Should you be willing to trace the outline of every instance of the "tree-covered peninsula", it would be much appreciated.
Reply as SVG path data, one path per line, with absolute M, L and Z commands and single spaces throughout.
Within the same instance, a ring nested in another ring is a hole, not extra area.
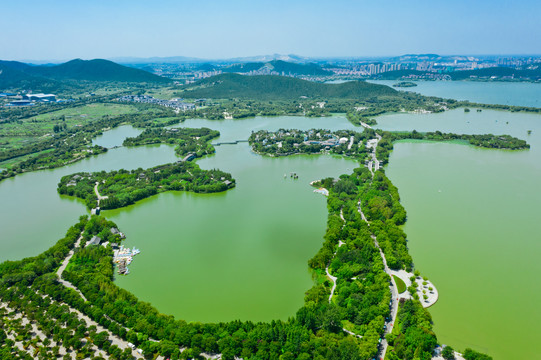
M 123 170 L 104 172 L 71 174 L 63 177 L 58 185 L 58 192 L 63 195 L 74 196 L 83 200 L 89 209 L 98 206 L 102 209 L 112 209 L 124 207 L 146 198 L 162 192 L 175 190 L 190 191 L 198 193 L 209 193 L 225 191 L 235 186 L 235 181 L 230 174 L 219 170 L 202 170 L 197 164 L 187 161 L 180 161 L 175 163 L 157 166 L 149 169 Z
M 394 87 L 405 88 L 412 87 L 416 87 L 417 85 L 416 83 L 405 81 L 401 81 L 403 82 L 399 82 L 392 85 Z
M 249 142 L 254 152 L 271 156 L 283 156 L 297 154 L 313 154 L 328 153 L 349 156 L 364 160 L 369 151 L 368 140 L 375 138 L 377 135 L 381 136 L 377 149 L 377 156 L 381 163 L 387 162 L 389 152 L 393 147 L 394 142 L 407 139 L 435 141 L 461 141 L 477 147 L 497 149 L 518 150 L 529 149 L 530 145 L 524 140 L 507 135 L 498 135 L 488 134 L 478 135 L 443 133 L 439 131 L 431 132 L 390 132 L 368 128 L 361 132 L 346 130 L 333 131 L 321 129 L 312 129 L 305 131 L 293 129 L 280 129 L 276 131 L 261 130 L 250 135 Z
M 464 134 L 444 133 L 440 131 L 430 132 L 424 132 L 424 133 L 414 130 L 411 132 L 393 132 L 392 134 L 395 140 L 407 139 L 411 139 L 435 141 L 449 141 L 462 140 L 474 146 L 485 148 L 515 150 L 522 150 L 529 149 L 530 145 L 524 140 L 508 135 L 480 134 Z
M 249 142 L 254 152 L 272 156 L 283 156 L 297 154 L 313 154 L 325 152 L 363 158 L 366 154 L 366 149 L 363 143 L 370 138 L 370 131 L 364 132 L 359 132 L 348 130 L 333 131 L 322 129 L 312 129 L 304 131 L 293 129 L 280 129 L 277 131 L 273 131 L 262 130 L 252 133 L 249 138 Z
M 151 128 L 145 130 L 138 136 L 134 138 L 127 138 L 122 145 L 129 147 L 154 144 L 166 143 L 164 144 L 178 145 L 175 149 L 176 154 L 183 157 L 193 154 L 193 158 L 214 153 L 215 149 L 209 142 L 220 135 L 218 131 L 205 128 Z

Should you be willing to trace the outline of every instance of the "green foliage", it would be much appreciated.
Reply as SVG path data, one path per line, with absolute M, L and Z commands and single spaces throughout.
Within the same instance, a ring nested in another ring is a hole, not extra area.
M 446 360 L 454 360 L 455 358 L 454 353 L 454 349 L 450 346 L 446 346 L 442 351 L 442 357 Z
M 64 176 L 58 185 L 58 193 L 65 195 L 74 196 L 84 200 L 89 209 L 96 207 L 98 198 L 95 192 L 95 184 L 98 183 L 98 189 L 100 196 L 108 198 L 100 200 L 99 206 L 103 209 L 113 209 L 128 206 L 140 200 L 165 191 L 178 190 L 190 191 L 200 193 L 208 193 L 224 191 L 235 186 L 235 181 L 230 174 L 217 170 L 202 170 L 197 164 L 185 161 L 163 165 L 148 169 L 122 170 L 108 172 L 86 173 L 80 173 Z
M 74 80 L 101 81 L 106 82 L 119 81 L 124 82 L 169 83 L 171 80 L 141 70 L 120 65 L 111 61 L 99 59 L 87 60 L 76 59 L 62 64 L 51 66 L 29 66 L 24 64 L 13 62 L 2 62 L 0 65 L 13 71 L 18 77 L 12 75 L 10 84 L 0 83 L 0 88 L 22 87 L 23 82 L 33 81 L 34 87 L 41 87 L 39 81 L 46 82 L 53 80 L 60 81 L 67 79 Z
M 56 270 L 67 255 L 69 251 L 74 245 L 82 230 L 87 222 L 86 217 L 82 217 L 79 222 L 68 230 L 65 237 L 57 242 L 56 244 L 36 257 L 31 257 L 18 261 L 6 261 L 0 264 L 0 284 L 4 285 L 19 284 L 27 285 L 32 283 L 36 278 L 42 275 Z
M 477 352 L 469 348 L 466 348 L 463 354 L 463 357 L 467 360 L 490 360 L 494 359 L 492 357 L 482 353 Z
M 222 74 L 202 80 L 185 86 L 181 95 L 186 98 L 200 98 L 229 99 L 233 98 L 257 100 L 299 99 L 303 97 L 315 99 L 358 99 L 373 96 L 387 95 L 392 96 L 398 93 L 394 90 L 386 86 L 368 83 L 361 81 L 354 81 L 338 84 L 324 84 L 288 77 L 270 75 L 258 76 L 245 76 L 237 74 Z
M 123 145 L 129 147 L 161 143 L 172 144 L 176 144 L 175 152 L 180 156 L 185 156 L 188 154 L 193 154 L 198 157 L 216 152 L 214 148 L 209 142 L 220 135 L 218 131 L 205 128 L 174 128 L 170 129 L 160 128 L 152 128 L 144 130 L 141 134 L 134 138 L 129 138 L 125 139 Z
M 414 300 L 407 300 L 400 303 L 397 321 L 393 330 L 394 339 L 393 346 L 388 349 L 389 359 L 403 359 L 407 360 L 420 359 L 431 359 L 433 350 L 437 344 L 437 340 L 432 328 L 432 322 L 431 317 L 427 310 L 423 308 L 419 302 Z
M 162 117 L 169 117 L 175 113 L 170 110 L 144 104 L 137 104 L 124 108 L 128 113 L 112 117 L 105 115 L 97 120 L 87 122 L 83 125 L 78 124 L 65 128 L 62 124 L 62 131 L 54 133 L 54 125 L 59 119 L 53 117 L 44 120 L 45 124 L 50 124 L 50 130 L 53 134 L 43 134 L 43 130 L 29 134 L 33 140 L 21 146 L 0 150 L 0 162 L 11 161 L 15 163 L 6 171 L 0 172 L 0 180 L 25 172 L 42 169 L 49 169 L 59 167 L 93 156 L 106 152 L 107 148 L 92 145 L 92 139 L 102 134 L 103 130 L 113 128 L 127 122 L 135 126 L 142 126 L 153 125 L 156 119 Z M 12 114 L 6 121 L 8 123 L 23 124 L 33 120 L 37 113 L 30 109 L 23 109 Z M 80 108 L 82 104 L 92 104 L 88 102 L 76 103 L 75 109 Z M 133 108 L 140 111 L 135 114 L 131 113 Z M 174 118 L 177 123 L 181 118 Z M 57 110 L 53 105 L 52 110 Z M 205 145 L 207 149 L 211 145 Z
M 363 123 L 369 125 L 377 125 L 377 121 L 375 119 L 367 117 L 365 113 L 363 112 L 355 111 L 357 112 L 349 112 L 346 114 L 346 118 L 353 124 L 359 126 Z
M 413 82 L 403 81 L 392 85 L 394 86 L 392 87 L 398 87 L 402 88 L 415 87 L 417 86 L 417 84 Z
M 295 154 L 311 154 L 330 153 L 349 156 L 362 160 L 366 157 L 367 152 L 364 144 L 370 135 L 370 132 L 358 132 L 346 130 L 332 131 L 321 129 L 312 129 L 304 131 L 293 129 L 280 129 L 274 132 L 263 130 L 253 132 L 248 139 L 253 151 L 257 153 L 272 156 L 285 156 Z
M 472 145 L 485 148 L 490 148 L 516 150 L 529 149 L 530 145 L 524 140 L 513 137 L 509 135 L 495 135 L 491 134 L 477 135 L 443 133 L 439 131 L 422 133 L 414 131 L 410 133 L 393 133 L 394 140 L 407 139 L 415 139 L 435 141 L 444 141 L 463 140 L 468 142 Z

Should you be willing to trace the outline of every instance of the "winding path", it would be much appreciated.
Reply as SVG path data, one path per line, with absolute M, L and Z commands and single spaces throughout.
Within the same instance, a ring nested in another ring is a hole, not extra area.
M 72 284 L 69 282 L 65 280 L 63 280 L 62 275 L 74 254 L 76 249 L 80 247 L 80 243 L 83 237 L 83 235 L 84 229 L 81 233 L 74 246 L 69 252 L 67 257 L 66 257 L 57 271 L 57 275 L 59 279 L 58 281 L 63 285 L 76 291 L 83 299 L 86 303 L 87 300 L 80 290 Z
M 104 328 L 99 324 L 91 319 L 86 315 L 66 304 L 69 307 L 70 311 L 76 313 L 79 318 L 87 322 L 88 324 L 93 325 L 100 331 L 106 331 L 108 334 L 112 344 L 117 346 L 122 349 L 130 348 L 132 351 L 132 355 L 136 358 L 142 358 L 140 354 L 130 347 L 128 342 L 111 333 L 108 329 Z M 80 290 L 68 281 L 62 279 L 62 275 L 74 254 L 76 249 L 80 248 L 80 243 L 83 237 L 84 229 L 80 235 L 75 244 L 73 249 L 69 252 L 67 257 L 66 257 L 57 271 L 58 281 L 63 285 L 67 287 L 75 290 L 83 299 L 86 303 L 87 300 Z M 97 192 L 97 183 L 95 189 Z
M 329 303 L 331 303 L 332 297 L 333 297 L 336 286 L 337 277 L 332 276 L 329 271 L 329 267 L 332 261 L 332 258 L 327 265 L 326 269 L 326 273 L 333 283 L 333 284 L 329 298 Z M 346 223 L 345 219 L 343 215 L 343 210 L 341 207 L 340 212 L 340 217 L 344 223 L 342 227 L 343 228 L 344 227 Z M 346 243 L 340 240 L 339 241 L 338 248 L 339 248 Z M 333 258 L 335 257 L 338 251 L 338 249 L 333 253 Z
M 382 348 L 379 356 L 381 359 L 385 359 L 388 343 L 385 337 L 388 333 L 392 332 L 396 319 L 398 311 L 398 302 L 399 298 L 395 281 L 392 275 L 392 271 L 387 264 L 386 258 L 379 244 L 375 235 L 371 234 L 375 246 L 380 253 L 384 266 L 384 270 L 390 277 L 391 285 L 390 283 L 391 299 L 390 305 L 391 309 L 391 317 L 389 321 L 385 323 L 386 329 L 385 327 L 384 336 L 382 342 Z M 368 141 L 367 147 L 372 148 L 371 159 L 369 162 L 368 167 L 372 175 L 372 180 L 374 176 L 374 173 L 380 169 L 380 162 L 377 158 L 376 153 L 378 143 L 381 139 L 380 135 L 376 133 L 376 138 Z M 358 203 L 358 211 L 365 222 L 370 226 L 370 224 L 362 210 L 361 205 L 361 200 Z M 372 128 L 366 124 L 361 124 L 367 128 Z M 372 169 L 372 164 L 374 164 L 374 169 Z
M 395 281 L 393 277 L 393 271 L 388 267 L 386 259 L 384 254 L 377 240 L 376 236 L 372 234 L 371 237 L 373 239 L 375 247 L 379 250 L 384 266 L 384 270 L 390 277 L 391 284 L 390 288 L 391 294 L 391 304 L 390 302 L 391 310 L 391 319 L 385 323 L 386 327 L 384 333 L 384 337 L 382 341 L 381 359 L 385 359 L 388 343 L 385 337 L 388 333 L 392 332 L 396 319 L 398 311 L 398 302 L 399 298 Z M 359 200 L 358 205 L 358 210 L 363 220 L 370 226 L 370 224 L 367 220 L 361 208 L 361 203 Z
M 99 182 L 96 182 L 95 184 L 94 191 L 98 199 L 97 201 L 97 205 L 99 208 L 100 200 L 102 200 L 108 199 L 108 196 L 101 196 L 98 190 Z

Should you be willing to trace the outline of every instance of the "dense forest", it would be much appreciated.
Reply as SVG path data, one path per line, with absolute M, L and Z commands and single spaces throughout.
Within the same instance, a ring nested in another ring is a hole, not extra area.
M 321 129 L 312 129 L 305 131 L 280 129 L 274 132 L 263 130 L 252 133 L 249 138 L 249 142 L 254 152 L 272 156 L 281 156 L 297 154 L 307 154 L 330 153 L 350 156 L 363 161 L 368 151 L 363 143 L 370 139 L 371 131 L 357 132 L 349 130 L 344 130 L 332 131 Z
M 461 140 L 466 141 L 472 145 L 479 147 L 500 149 L 517 150 L 529 149 L 530 145 L 524 140 L 508 135 L 478 134 L 471 135 L 463 134 L 443 133 L 439 131 L 422 133 L 413 130 L 412 132 L 403 133 L 399 132 L 393 134 L 395 140 L 408 139 L 414 139 L 436 141 L 446 141 Z
M 196 158 L 216 152 L 214 148 L 209 142 L 220 135 L 218 131 L 205 128 L 172 128 L 168 129 L 162 128 L 151 128 L 147 129 L 138 136 L 134 138 L 127 138 L 122 144 L 128 147 L 162 143 L 176 145 L 175 152 L 180 156 L 185 156 L 193 153 Z
M 192 191 L 198 193 L 210 193 L 224 191 L 235 186 L 235 181 L 230 174 L 217 170 L 202 170 L 197 164 L 186 161 L 180 161 L 176 163 L 157 166 L 149 169 L 123 170 L 104 172 L 71 174 L 63 177 L 58 185 L 58 192 L 63 195 L 74 196 L 83 200 L 89 209 L 95 208 L 99 201 L 95 190 L 95 186 L 102 198 L 99 202 L 99 207 L 103 209 L 113 209 L 128 206 L 138 201 L 162 192 L 174 190 Z
M 303 131 L 292 129 L 280 129 L 273 132 L 262 130 L 252 133 L 249 138 L 249 142 L 254 152 L 272 156 L 281 156 L 297 154 L 312 154 L 329 153 L 354 157 L 362 162 L 366 159 L 369 150 L 366 146 L 368 140 L 376 137 L 376 133 L 381 136 L 376 151 L 377 158 L 383 164 L 388 162 L 390 151 L 392 151 L 394 142 L 407 139 L 437 141 L 462 141 L 478 147 L 496 149 L 518 150 L 529 149 L 530 145 L 524 140 L 507 135 L 500 135 L 486 134 L 476 135 L 445 133 L 439 131 L 422 133 L 415 130 L 411 132 L 391 132 L 366 128 L 362 133 L 349 130 L 341 130 L 333 132 L 321 129 L 314 129 Z
M 396 96 L 397 92 L 390 87 L 368 83 L 363 81 L 354 81 L 338 84 L 325 84 L 287 77 L 271 75 L 247 76 L 236 74 L 222 74 L 201 80 L 193 84 L 187 85 L 183 88 L 182 96 L 188 98 L 203 98 L 226 99 L 233 98 L 259 100 L 300 99 L 301 97 L 327 100 L 328 99 L 356 99 L 377 96 Z

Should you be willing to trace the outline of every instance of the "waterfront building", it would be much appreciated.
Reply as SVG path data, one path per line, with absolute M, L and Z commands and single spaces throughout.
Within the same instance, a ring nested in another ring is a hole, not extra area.
M 23 100 L 27 100 L 39 102 L 55 102 L 56 100 L 56 95 L 52 94 L 47 94 L 39 93 L 37 94 L 24 94 L 23 96 Z

